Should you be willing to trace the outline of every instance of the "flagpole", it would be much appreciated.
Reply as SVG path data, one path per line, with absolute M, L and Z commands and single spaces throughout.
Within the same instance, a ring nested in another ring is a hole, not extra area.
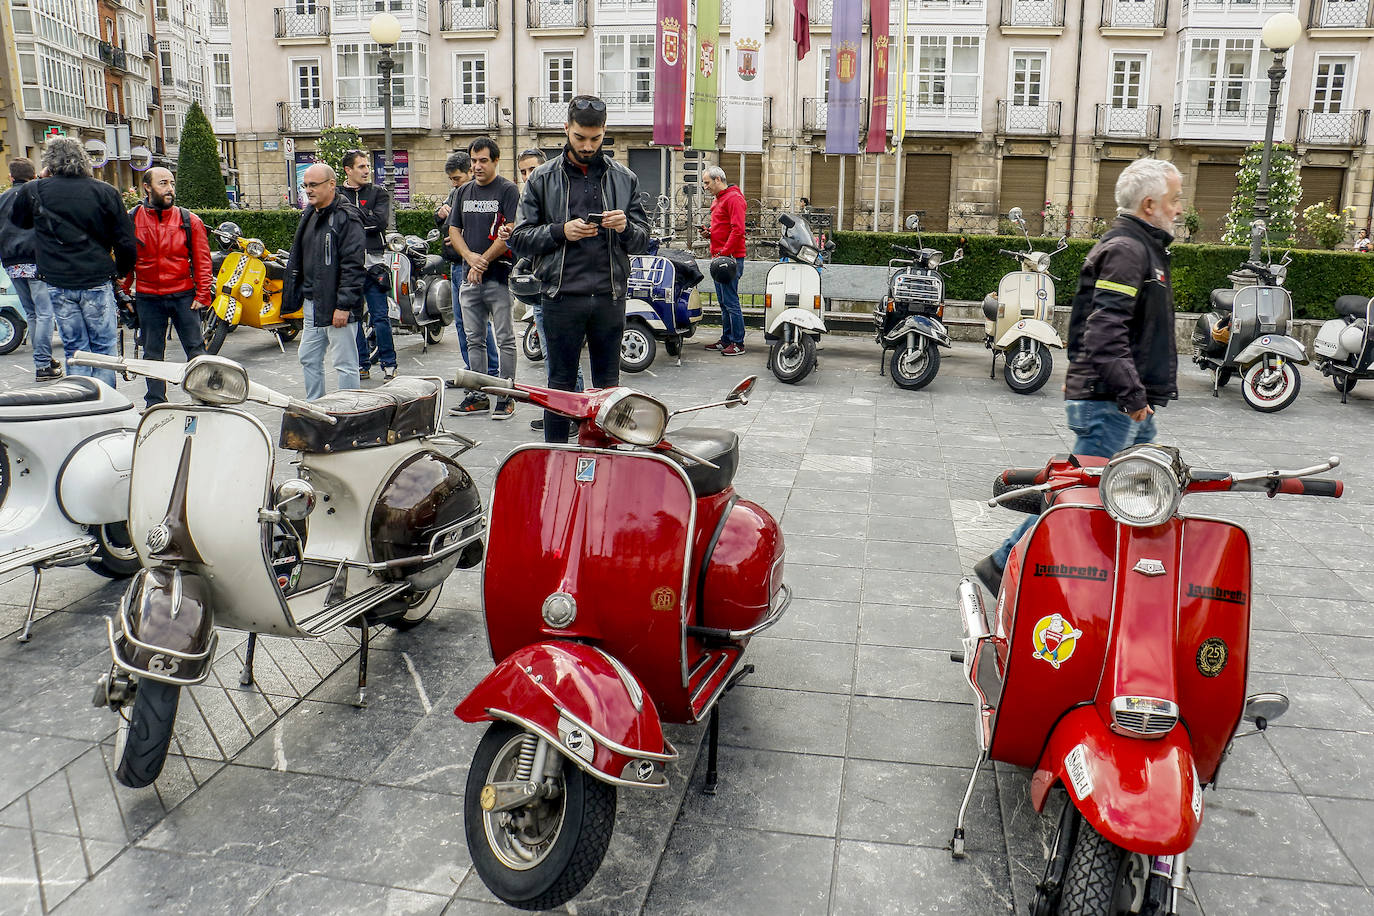
M 872 232 L 878 232 L 878 223 L 880 203 L 881 173 L 881 168 L 882 154 L 879 154 L 874 157 L 875 165 L 875 178 L 872 219 Z
M 907 49 L 909 13 L 909 0 L 900 0 L 902 7 L 898 61 L 899 67 L 897 80 L 898 92 L 898 108 L 894 124 L 897 135 L 895 139 L 896 157 L 893 200 L 893 232 L 901 230 L 901 200 L 903 169 L 903 147 L 905 128 L 907 97 Z

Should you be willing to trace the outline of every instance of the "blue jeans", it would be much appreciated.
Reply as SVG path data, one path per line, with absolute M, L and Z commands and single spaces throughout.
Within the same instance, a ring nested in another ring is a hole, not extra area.
M 343 329 L 330 326 L 314 327 L 314 302 L 306 298 L 303 313 L 303 328 L 300 339 L 298 358 L 303 368 L 307 400 L 317 400 L 325 395 L 326 389 L 323 362 L 326 348 L 338 376 L 338 389 L 357 389 L 361 387 L 356 339 L 357 323 L 350 321 Z
M 373 328 L 377 347 L 377 362 L 384 367 L 396 368 L 397 364 L 389 315 L 387 293 L 369 278 L 364 285 L 364 298 L 369 319 Z M 356 339 L 360 366 L 371 365 L 370 354 L 363 323 L 359 322 L 357 326 Z
M 1122 412 L 1114 401 L 1069 400 L 1065 402 L 1068 426 L 1077 436 L 1072 454 L 1108 458 L 1133 445 L 1153 442 L 1156 436 L 1155 418 L 1153 414 L 1138 422 Z M 1037 516 L 1028 516 L 992 555 L 998 568 L 1004 569 L 1011 550 L 1020 539 L 1036 522 Z
M 546 372 L 548 369 L 547 348 L 545 343 L 546 339 L 543 322 L 543 311 L 542 304 L 534 304 L 532 308 L 536 330 L 545 355 Z M 585 390 L 585 381 L 579 359 L 574 391 L 581 392 Z
M 457 276 L 456 281 L 451 281 L 455 328 L 457 333 L 461 357 L 465 368 L 472 369 L 468 356 L 468 344 L 463 321 L 460 292 L 465 274 L 464 265 L 454 265 L 453 271 Z M 499 354 L 492 325 L 488 323 L 486 329 L 487 374 L 495 376 L 500 375 Z M 482 371 L 480 367 L 475 371 Z
M 52 361 L 51 340 L 55 323 L 55 318 L 48 287 L 42 280 L 12 277 L 10 281 L 25 313 L 29 326 L 29 337 L 33 350 L 35 370 L 49 369 Z
M 95 288 L 74 290 L 48 285 L 48 290 L 63 346 L 68 358 L 80 350 L 107 355 L 117 355 L 117 327 L 116 304 L 112 283 L 108 281 Z M 116 387 L 116 376 L 114 370 L 75 366 L 69 368 L 69 375 L 92 377 L 112 387 Z
M 743 345 L 745 332 L 744 320 L 739 295 L 739 281 L 744 269 L 745 259 L 736 257 L 737 270 L 734 280 L 728 284 L 715 281 L 716 293 L 722 316 L 722 341 L 727 344 Z

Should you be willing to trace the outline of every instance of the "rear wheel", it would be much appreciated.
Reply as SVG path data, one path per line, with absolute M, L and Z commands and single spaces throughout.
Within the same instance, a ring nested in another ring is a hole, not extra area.
M 435 323 L 424 326 L 424 336 L 427 344 L 437 344 L 441 342 L 443 338 L 445 329 L 443 323 L 435 322 Z
M 218 354 L 227 336 L 232 329 L 232 325 L 225 321 L 212 311 L 206 319 L 203 331 L 203 337 L 207 353 L 212 354 Z
M 621 369 L 627 372 L 637 373 L 646 370 L 653 362 L 656 352 L 656 340 L 646 325 L 637 320 L 626 324 L 622 339 L 620 363 Z
M 131 788 L 144 788 L 156 780 L 164 765 L 173 730 L 179 699 L 180 687 L 141 677 L 138 683 L 133 704 L 127 722 L 121 724 L 116 736 L 116 779 L 122 784 Z
M 384 623 L 391 628 L 400 631 L 407 631 L 417 626 L 429 617 L 437 602 L 442 586 L 438 586 L 427 591 L 410 595 L 407 599 L 407 608 L 404 614 L 385 620 Z
M 894 349 L 890 364 L 890 372 L 893 380 L 898 386 L 908 390 L 918 390 L 929 384 L 937 375 L 940 362 L 940 354 L 935 344 L 927 339 L 923 339 L 914 347 L 903 344 Z
M 1004 379 L 1012 391 L 1023 394 L 1033 393 L 1045 385 L 1052 373 L 1053 361 L 1050 351 L 1043 343 L 1024 338 L 1015 353 L 1008 353 L 1004 361 Z
M 526 359 L 531 362 L 542 362 L 544 358 L 542 343 L 539 337 L 537 328 L 532 323 L 526 330 L 522 339 L 522 351 Z
M 1273 357 L 1266 357 L 1257 361 L 1244 371 L 1242 393 L 1248 405 L 1259 412 L 1277 412 L 1292 404 L 1298 395 L 1301 385 L 1301 377 L 1297 369 L 1292 363 L 1284 361 L 1276 365 Z
M 1216 374 L 1216 387 L 1219 389 L 1225 387 L 1233 377 L 1235 373 L 1234 369 L 1230 367 L 1223 367 L 1215 370 Z
M 302 326 L 298 323 L 279 329 L 275 332 L 283 344 L 292 342 L 301 334 Z
M 1350 375 L 1337 374 L 1332 376 L 1332 382 L 1336 391 L 1344 395 L 1352 391 L 1358 381 L 1354 376 Z
M 784 341 L 771 345 L 769 355 L 769 368 L 780 382 L 794 384 L 806 378 L 815 367 L 817 346 L 814 337 L 797 331 L 793 342 Z
M 612 834 L 616 809 L 615 788 L 591 777 L 550 747 L 550 752 L 558 763 L 558 775 L 552 778 L 552 791 L 532 803 L 504 812 L 486 811 L 480 803 L 487 785 L 517 781 L 517 770 L 530 764 L 539 739 L 509 723 L 500 720 L 490 726 L 478 746 L 467 779 L 464 806 L 465 834 L 469 851 L 480 878 L 492 893 L 509 905 L 530 911 L 557 908 L 580 892 L 593 877 L 602 862 Z
M 141 564 L 125 522 L 118 522 L 99 526 L 92 531 L 97 541 L 97 550 L 87 564 L 90 569 L 101 575 L 114 579 L 128 578 L 137 572 Z
M 24 337 L 25 325 L 15 312 L 7 308 L 0 311 L 0 355 L 9 354 L 19 347 Z

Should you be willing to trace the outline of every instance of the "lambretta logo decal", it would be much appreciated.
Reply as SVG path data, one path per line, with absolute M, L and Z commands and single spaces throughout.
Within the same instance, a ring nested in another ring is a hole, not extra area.
M 1245 590 L 1232 590 L 1209 586 L 1203 586 L 1189 583 L 1186 597 L 1195 598 L 1203 598 L 1212 600 L 1244 605 L 1248 599 Z
M 1044 564 L 1036 563 L 1033 574 L 1038 577 L 1075 578 L 1097 581 L 1106 581 L 1109 575 L 1107 570 L 1092 566 L 1082 567 L 1058 564 Z

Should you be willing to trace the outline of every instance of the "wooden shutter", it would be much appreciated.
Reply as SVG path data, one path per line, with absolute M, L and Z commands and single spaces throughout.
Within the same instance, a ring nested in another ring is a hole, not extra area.
M 1299 214 L 1307 207 L 1328 200 L 1332 209 L 1341 210 L 1344 181 L 1346 172 L 1345 167 L 1328 167 L 1306 166 L 1301 169 L 1300 178 L 1302 186 L 1302 194 L 1298 209 Z
M 907 154 L 903 166 L 903 217 L 922 211 L 922 226 L 925 230 L 941 232 L 947 230 L 949 225 L 952 156 L 948 154 Z
M 1117 215 L 1115 196 L 1115 185 L 1121 173 L 1130 162 L 1129 160 L 1100 160 L 1099 165 L 1097 191 L 1093 215 L 1109 223 L 1113 221 Z
M 1012 207 L 1021 207 L 1029 231 L 1033 236 L 1043 233 L 1043 218 L 1041 214 L 1046 198 L 1047 189 L 1048 159 L 1040 157 L 1009 157 L 1002 158 L 998 205 L 999 215 L 1005 215 Z
M 1225 221 L 1238 185 L 1237 173 L 1239 168 L 1237 164 L 1206 163 L 1198 165 L 1192 188 L 1185 187 L 1185 202 L 1190 195 L 1201 219 L 1201 226 L 1195 241 L 1218 242 L 1225 231 Z
M 844 228 L 853 227 L 856 211 L 856 179 L 863 162 L 862 158 L 854 156 L 844 157 L 813 153 L 811 157 L 810 201 L 812 207 L 828 211 L 834 218 L 838 218 L 841 158 L 845 158 Z
M 720 155 L 720 166 L 725 172 L 729 183 L 740 186 L 747 200 L 756 201 L 762 197 L 762 154 L 742 154 L 745 161 L 743 179 L 741 182 L 740 165 L 741 154 L 728 152 Z

